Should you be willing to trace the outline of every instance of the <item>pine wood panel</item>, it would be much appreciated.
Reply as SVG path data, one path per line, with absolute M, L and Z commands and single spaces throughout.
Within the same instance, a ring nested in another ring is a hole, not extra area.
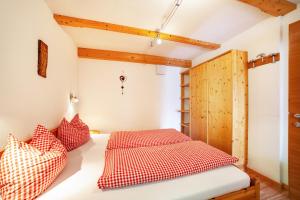
M 240 1 L 248 4 L 258 8 L 264 12 L 276 17 L 278 16 L 282 16 L 296 9 L 297 7 L 297 5 L 287 0 L 238 0 Z
M 97 59 L 104 60 L 121 61 L 138 63 L 153 64 L 163 65 L 174 66 L 189 68 L 191 67 L 191 60 L 187 60 L 172 58 L 158 56 L 143 54 L 124 52 L 117 51 L 103 50 L 96 49 L 82 48 L 78 48 L 78 55 L 80 58 L 84 58 Z
M 247 167 L 248 143 L 248 72 L 247 63 L 248 57 L 247 52 L 239 51 L 232 51 L 232 79 L 233 99 L 232 97 L 233 103 L 233 114 L 232 118 L 233 122 L 232 135 L 233 143 L 232 148 L 232 154 L 239 158 L 239 164 L 243 164 Z
M 289 166 L 288 164 L 289 172 L 289 184 L 291 199 L 300 199 L 300 127 L 296 129 L 295 123 L 300 123 L 300 119 L 296 119 L 294 115 L 296 114 L 300 114 L 300 20 L 299 22 L 294 23 L 289 26 Z
M 192 45 L 200 47 L 214 50 L 220 47 L 220 44 L 213 43 L 194 39 L 176 35 L 165 33 L 159 33 L 156 31 L 127 26 L 109 23 L 103 22 L 84 19 L 54 14 L 54 18 L 57 22 L 57 23 L 61 25 L 74 27 L 91 28 L 102 30 L 110 31 L 129 34 L 148 37 L 152 38 L 156 38 L 159 36 L 160 39 L 165 40 Z
M 247 163 L 247 124 L 248 104 L 247 100 L 248 84 L 247 75 L 248 71 L 247 64 L 247 52 L 231 50 L 205 62 L 191 69 L 191 125 L 191 134 L 193 139 L 199 139 L 228 153 L 240 158 L 238 165 L 242 165 Z
M 207 73 L 209 78 L 208 85 L 208 144 L 213 146 L 229 154 L 232 154 L 232 90 L 232 54 L 227 54 L 213 61 L 207 63 Z
M 190 74 L 191 72 L 191 82 L 190 86 L 191 90 L 191 111 L 192 109 L 191 116 L 191 135 L 192 139 L 207 142 L 207 134 L 208 112 L 207 108 L 208 104 L 208 98 L 207 93 L 208 95 L 207 80 L 207 66 L 208 65 L 204 64 L 203 65 L 195 68 L 192 68 Z

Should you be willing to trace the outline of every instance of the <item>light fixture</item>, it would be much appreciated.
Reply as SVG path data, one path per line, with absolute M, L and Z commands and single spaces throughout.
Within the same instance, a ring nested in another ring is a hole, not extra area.
M 162 41 L 160 37 L 160 33 L 158 32 L 156 37 L 155 40 L 155 41 L 157 45 L 161 45 L 162 43 Z
M 163 24 L 162 22 L 160 30 L 164 30 L 171 20 L 175 14 L 177 10 L 182 3 L 183 0 L 174 0 L 174 1 L 170 8 L 166 14 L 163 20 Z
M 161 45 L 162 44 L 162 40 L 160 38 L 156 38 L 156 43 L 157 45 Z
M 175 14 L 180 5 L 182 4 L 183 0 L 173 0 L 173 2 L 171 6 L 168 10 L 163 19 L 163 21 L 159 29 L 155 30 L 157 31 L 157 36 L 153 38 L 155 39 L 150 41 L 150 47 L 154 47 L 156 43 L 156 45 L 161 45 L 162 43 L 162 39 L 160 37 L 160 31 L 163 31 L 169 23 Z
M 72 92 L 70 95 L 70 102 L 75 104 L 76 103 L 80 102 L 79 101 L 78 97 L 76 97 L 75 94 L 74 96 Z

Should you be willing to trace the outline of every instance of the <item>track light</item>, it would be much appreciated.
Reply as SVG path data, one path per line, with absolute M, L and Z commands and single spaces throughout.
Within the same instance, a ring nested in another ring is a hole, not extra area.
M 156 30 L 157 34 L 156 37 L 152 37 L 155 39 L 152 39 L 150 43 L 150 47 L 154 47 L 156 43 L 156 45 L 161 45 L 162 43 L 162 39 L 160 37 L 160 31 L 164 30 L 166 26 L 167 26 L 171 19 L 175 14 L 175 13 L 179 7 L 182 3 L 183 0 L 173 0 L 173 4 L 172 5 L 166 14 L 161 25 L 160 29 L 158 29 Z
M 163 20 L 163 22 L 161 26 L 160 30 L 164 30 L 167 25 L 168 25 L 172 18 L 175 14 L 177 10 L 182 3 L 183 0 L 175 0 L 172 5 L 172 6 L 168 11 Z
M 161 45 L 162 44 L 162 40 L 160 38 L 156 38 L 156 43 L 157 45 Z
M 157 45 L 161 45 L 162 43 L 162 41 L 160 37 L 160 33 L 158 32 L 156 37 L 155 40 L 155 41 Z

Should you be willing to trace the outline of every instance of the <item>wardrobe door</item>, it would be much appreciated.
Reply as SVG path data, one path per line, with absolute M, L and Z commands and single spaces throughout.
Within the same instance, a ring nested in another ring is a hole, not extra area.
M 230 53 L 222 56 L 211 61 L 207 63 L 207 71 L 209 79 L 208 82 L 208 139 L 208 144 L 213 146 L 229 154 L 232 154 L 232 54 Z
M 208 107 L 207 95 L 208 91 L 207 90 L 207 79 L 206 64 L 202 64 L 201 66 L 191 69 L 191 103 L 191 136 L 193 140 L 200 140 L 206 142 L 207 142 L 207 105 Z
M 239 158 L 237 165 L 247 165 L 247 147 L 248 149 L 247 143 L 248 139 L 247 135 L 248 107 L 248 69 L 247 65 L 248 59 L 247 52 L 239 51 L 232 51 L 233 60 L 232 65 L 232 78 L 233 104 L 233 108 L 232 114 L 233 112 L 232 121 L 233 119 L 232 136 L 233 141 L 232 148 L 232 155 Z

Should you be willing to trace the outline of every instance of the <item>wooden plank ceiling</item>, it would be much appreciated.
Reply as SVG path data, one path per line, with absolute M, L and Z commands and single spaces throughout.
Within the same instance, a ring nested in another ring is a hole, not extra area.
M 279 16 L 283 16 L 297 8 L 297 5 L 293 3 L 286 0 L 238 0 L 240 1 L 258 8 L 264 12 L 271 15 L 276 17 Z

